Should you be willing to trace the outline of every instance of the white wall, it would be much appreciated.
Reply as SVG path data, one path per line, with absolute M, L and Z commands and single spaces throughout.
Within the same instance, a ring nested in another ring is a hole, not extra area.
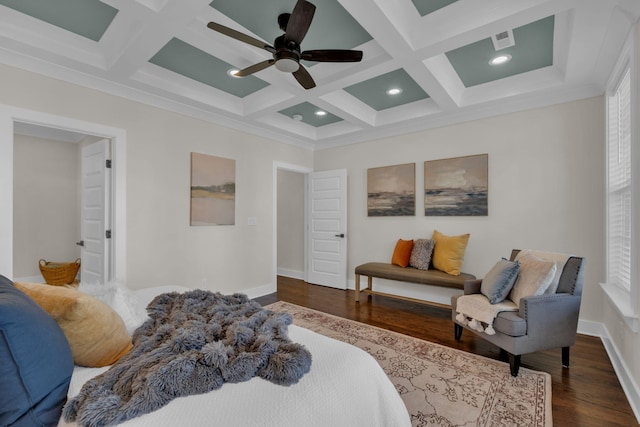
M 277 173 L 278 185 L 277 228 L 278 232 L 277 249 L 277 260 L 278 274 L 304 279 L 304 229 L 305 175 L 301 173 L 279 169 Z
M 75 244 L 80 238 L 78 201 L 79 197 L 77 180 L 79 171 L 78 144 L 49 140 L 28 136 L 16 135 L 14 139 L 14 177 L 13 272 L 15 277 L 41 276 L 38 266 L 38 260 L 70 262 L 80 257 L 80 249 Z
M 597 322 L 602 321 L 602 292 L 598 284 L 604 277 L 604 102 L 602 96 L 585 100 L 465 123 L 378 141 L 319 151 L 314 156 L 315 171 L 342 168 L 348 169 L 348 226 L 349 230 L 348 271 L 353 272 L 356 265 L 371 261 L 389 262 L 397 238 L 405 239 L 430 237 L 435 229 L 450 235 L 471 234 L 462 270 L 481 278 L 501 256 L 509 256 L 511 248 L 531 248 L 576 254 L 587 258 L 581 318 Z M 367 168 L 416 162 L 416 188 L 423 189 L 423 161 L 488 153 L 489 165 L 489 214 L 485 217 L 424 217 L 424 194 L 418 190 L 416 217 L 366 217 Z M 425 286 L 402 284 L 403 292 L 411 296 L 423 296 L 439 290 Z
M 136 288 L 155 285 L 178 284 L 225 292 L 245 291 L 253 295 L 275 290 L 273 279 L 273 161 L 311 167 L 313 153 L 305 150 L 134 102 L 121 98 L 10 67 L 0 65 L 0 79 L 3 83 L 0 103 L 123 129 L 127 132 L 127 212 L 126 278 L 129 286 Z M 236 226 L 189 227 L 190 155 L 192 151 L 236 159 Z M 247 226 L 247 217 L 256 217 L 257 225 Z M 9 150 L 6 142 L 1 142 L 2 155 Z

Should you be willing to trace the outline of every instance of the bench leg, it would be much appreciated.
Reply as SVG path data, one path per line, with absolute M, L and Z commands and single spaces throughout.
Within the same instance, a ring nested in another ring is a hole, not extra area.
M 360 289 L 360 275 L 358 274 L 356 274 L 355 281 L 355 301 L 358 302 L 359 302 Z
M 372 289 L 372 281 L 373 277 L 372 276 L 368 276 L 368 284 L 367 288 L 370 292 Z

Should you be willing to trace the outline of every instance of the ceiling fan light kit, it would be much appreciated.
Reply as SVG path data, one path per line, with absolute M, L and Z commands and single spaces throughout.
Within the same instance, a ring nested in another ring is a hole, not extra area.
M 306 89 L 310 89 L 316 86 L 315 82 L 305 67 L 300 63 L 300 59 L 316 62 L 358 62 L 362 60 L 362 51 L 334 49 L 301 51 L 300 45 L 311 24 L 316 8 L 313 4 L 305 0 L 298 0 L 291 14 L 283 13 L 278 16 L 278 25 L 285 33 L 275 39 L 273 46 L 253 37 L 211 21 L 207 26 L 211 29 L 227 36 L 262 49 L 272 54 L 273 58 L 248 67 L 232 75 L 236 77 L 242 77 L 250 75 L 273 65 L 279 70 L 283 72 L 291 73 L 301 86 Z

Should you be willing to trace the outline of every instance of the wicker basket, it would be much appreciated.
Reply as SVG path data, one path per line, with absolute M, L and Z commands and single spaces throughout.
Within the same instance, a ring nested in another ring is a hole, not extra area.
M 59 285 L 70 284 L 74 281 L 80 266 L 80 257 L 75 262 L 67 263 L 49 262 L 42 259 L 39 260 L 39 266 L 41 273 L 47 284 L 52 285 Z

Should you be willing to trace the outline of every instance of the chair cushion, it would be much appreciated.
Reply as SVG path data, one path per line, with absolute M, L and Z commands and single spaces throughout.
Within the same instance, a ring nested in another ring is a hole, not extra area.
M 435 243 L 433 254 L 433 264 L 434 268 L 452 275 L 460 275 L 461 271 L 461 267 L 464 257 L 470 234 L 466 234 L 457 236 L 447 236 L 435 230 L 433 234 L 433 239 Z
M 430 266 L 431 262 L 432 255 L 435 244 L 434 240 L 430 239 L 415 239 L 409 262 L 409 266 L 422 270 L 428 270 Z
M 413 240 L 405 240 L 399 239 L 396 244 L 394 250 L 392 257 L 391 263 L 398 266 L 403 267 L 407 267 L 409 263 L 410 258 L 414 243 Z
M 26 283 L 15 283 L 16 287 L 26 293 L 54 318 L 66 336 L 72 351 L 74 360 L 77 365 L 91 367 L 100 367 L 112 364 L 129 351 L 132 347 L 131 339 L 122 320 L 117 313 L 106 304 L 92 297 L 74 289 L 40 284 Z
M 491 304 L 496 304 L 504 300 L 511 290 L 516 280 L 520 267 L 519 261 L 510 261 L 503 258 L 503 259 L 497 262 L 485 276 L 482 281 L 481 288 L 481 293 L 486 296 Z
M 519 316 L 518 312 L 501 312 L 494 320 L 493 327 L 495 331 L 514 337 L 524 336 L 527 332 L 527 324 L 526 320 Z
M 37 425 L 44 426 L 57 425 L 66 397 L 74 365 L 69 345 L 62 331 L 55 321 L 30 298 L 18 289 L 5 276 L 0 276 L 0 425 L 33 426 Z

